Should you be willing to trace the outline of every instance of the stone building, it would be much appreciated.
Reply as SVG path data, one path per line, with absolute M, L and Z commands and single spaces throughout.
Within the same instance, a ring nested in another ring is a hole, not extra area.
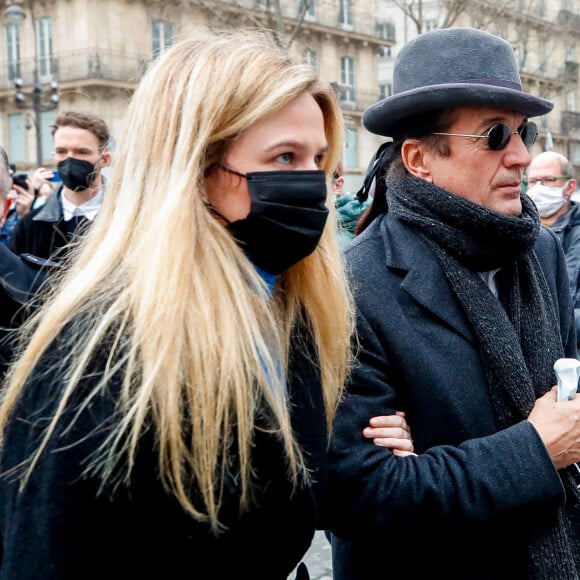
M 393 29 L 387 20 L 377 20 L 375 0 L 6 0 L 3 7 L 4 42 L 0 43 L 0 139 L 9 151 L 11 159 L 22 170 L 33 169 L 39 162 L 50 167 L 52 146 L 50 127 L 58 109 L 89 109 L 106 120 L 114 137 L 120 131 L 121 121 L 130 96 L 144 69 L 154 57 L 181 38 L 197 34 L 207 28 L 225 29 L 233 27 L 267 27 L 275 30 L 316 68 L 325 82 L 332 83 L 338 93 L 345 113 L 348 129 L 344 152 L 346 187 L 357 188 L 369 160 L 379 143 L 378 139 L 361 129 L 360 118 L 363 110 L 379 98 L 377 58 L 386 46 L 394 45 Z
M 540 135 L 532 150 L 532 155 L 547 149 L 553 149 L 566 155 L 576 167 L 580 176 L 580 90 L 578 78 L 578 61 L 580 57 L 580 0 L 418 0 L 412 3 L 407 0 L 381 0 L 377 13 L 392 19 L 397 42 L 395 46 L 385 48 L 380 58 L 379 71 L 380 94 L 387 95 L 391 90 L 393 61 L 400 47 L 421 32 L 448 26 L 470 26 L 480 28 L 499 35 L 511 43 L 517 56 L 525 89 L 534 94 L 554 101 L 555 106 L 552 112 L 535 120 L 540 127 Z

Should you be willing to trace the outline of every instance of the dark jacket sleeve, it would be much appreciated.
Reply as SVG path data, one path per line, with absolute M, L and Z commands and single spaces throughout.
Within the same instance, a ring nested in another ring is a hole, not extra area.
M 535 249 L 536 253 L 544 271 L 551 293 L 555 300 L 560 316 L 560 328 L 565 356 L 571 358 L 578 358 L 577 345 L 577 337 L 574 306 L 574 296 L 568 291 L 569 279 L 569 270 L 565 254 L 557 236 L 551 229 L 543 227 Z
M 26 251 L 28 248 L 26 240 L 26 233 L 29 228 L 24 224 L 29 221 L 31 218 L 30 212 L 19 219 L 13 231 L 8 248 L 17 255 Z
M 557 235 L 561 241 L 565 256 L 572 295 L 574 300 L 580 291 L 580 204 L 573 201 L 567 215 L 568 219 L 564 226 L 559 226 L 555 225 L 551 228 Z

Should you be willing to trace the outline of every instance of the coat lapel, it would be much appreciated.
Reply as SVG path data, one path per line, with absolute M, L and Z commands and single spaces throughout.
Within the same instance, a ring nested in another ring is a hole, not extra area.
M 431 250 L 415 231 L 388 214 L 381 224 L 381 232 L 385 245 L 386 264 L 388 268 L 395 269 L 402 273 L 401 288 L 415 299 L 421 305 L 444 323 L 473 343 L 475 339 L 465 315 L 451 288 L 437 259 Z

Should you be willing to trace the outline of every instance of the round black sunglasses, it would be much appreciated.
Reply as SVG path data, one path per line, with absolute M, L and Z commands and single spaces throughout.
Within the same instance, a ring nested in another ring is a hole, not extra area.
M 510 140 L 512 135 L 519 134 L 525 146 L 529 149 L 534 143 L 538 134 L 538 126 L 533 122 L 524 122 L 516 131 L 512 131 L 510 127 L 505 123 L 501 123 L 493 126 L 485 134 L 481 135 L 435 132 L 430 134 L 437 135 L 478 138 L 486 138 L 489 149 L 496 151 L 501 151 L 506 147 Z

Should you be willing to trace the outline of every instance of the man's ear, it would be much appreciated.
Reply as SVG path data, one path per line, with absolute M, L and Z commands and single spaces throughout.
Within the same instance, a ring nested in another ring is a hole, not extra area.
M 334 179 L 334 187 L 333 185 L 334 194 L 338 196 L 342 194 L 344 190 L 344 178 L 342 175 Z
M 424 141 L 416 139 L 406 139 L 402 145 L 401 154 L 404 164 L 408 172 L 416 177 L 423 179 L 431 183 L 433 181 L 430 170 L 429 161 L 431 150 Z
M 111 160 L 111 152 L 109 151 L 104 151 L 101 157 L 103 162 L 103 166 L 107 166 L 110 164 Z
M 570 199 L 572 195 L 576 190 L 577 186 L 577 182 L 576 179 L 570 179 L 568 185 L 568 193 L 569 191 L 568 199 Z

